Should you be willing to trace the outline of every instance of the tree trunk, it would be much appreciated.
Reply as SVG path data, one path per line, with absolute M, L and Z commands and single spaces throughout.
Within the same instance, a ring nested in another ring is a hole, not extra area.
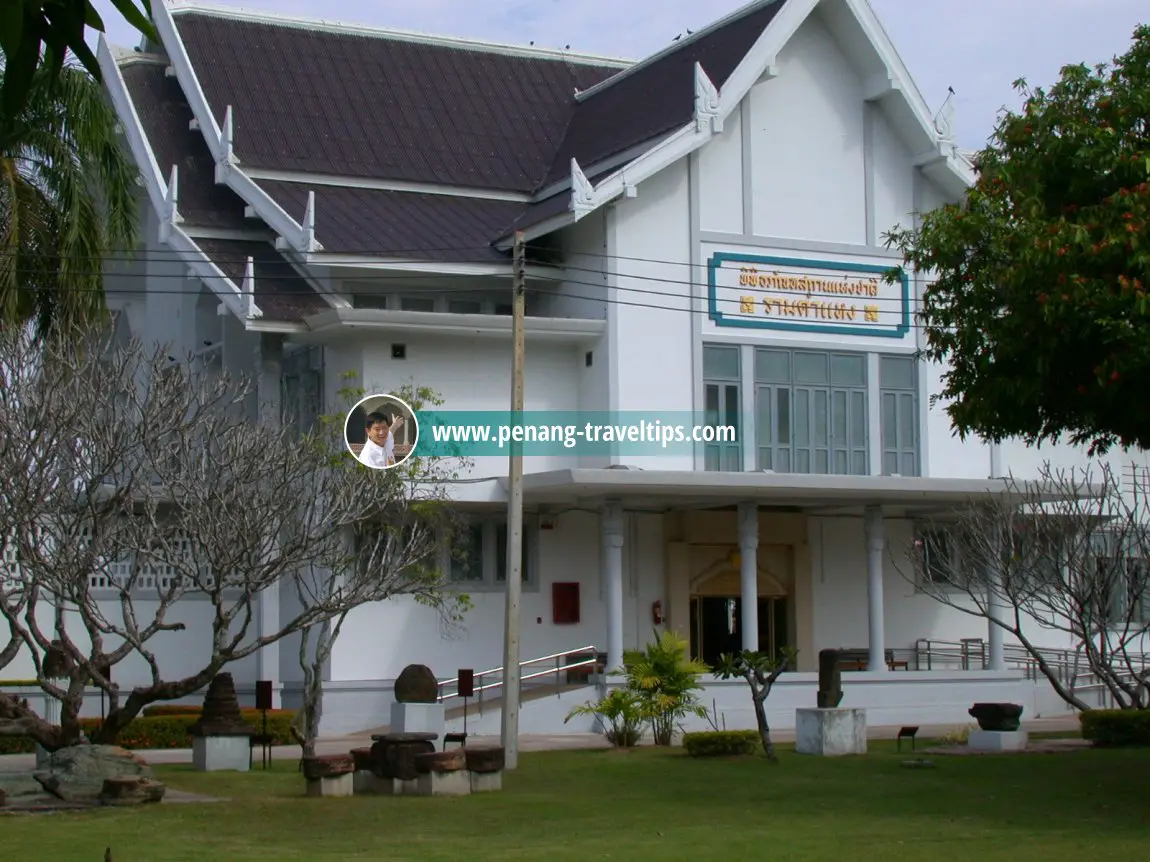
M 777 763 L 777 758 L 771 737 L 765 710 L 766 691 L 761 694 L 753 693 L 753 700 L 758 732 L 768 761 L 772 763 Z

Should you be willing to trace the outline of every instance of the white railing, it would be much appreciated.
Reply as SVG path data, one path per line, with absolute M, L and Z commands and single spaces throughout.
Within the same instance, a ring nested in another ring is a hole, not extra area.
M 590 682 L 590 676 L 600 670 L 603 664 L 603 658 L 598 648 L 593 645 L 585 646 L 519 662 L 520 674 L 520 692 L 534 684 L 560 685 L 578 682 Z M 473 696 L 481 715 L 485 698 L 489 700 L 500 696 L 504 683 L 504 665 L 476 672 L 473 678 Z M 438 681 L 439 691 L 436 702 L 447 704 L 458 699 L 464 704 L 468 703 L 459 693 L 459 677 Z M 529 670 L 539 665 L 549 665 L 537 670 Z

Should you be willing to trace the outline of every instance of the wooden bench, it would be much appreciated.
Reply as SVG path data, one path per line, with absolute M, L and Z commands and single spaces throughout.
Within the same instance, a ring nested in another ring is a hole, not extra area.
M 843 671 L 866 671 L 869 666 L 869 649 L 845 649 L 840 651 L 839 668 Z M 886 664 L 890 670 L 909 670 L 909 662 L 895 659 L 893 650 L 889 649 L 885 651 Z

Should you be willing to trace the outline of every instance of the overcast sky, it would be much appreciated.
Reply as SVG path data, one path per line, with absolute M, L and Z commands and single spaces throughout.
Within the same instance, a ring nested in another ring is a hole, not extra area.
M 1014 107 L 1020 102 L 1010 84 L 1021 76 L 1034 85 L 1053 83 L 1064 64 L 1084 62 L 1095 64 L 1127 51 L 1135 26 L 1150 22 L 1150 4 L 1145 0 L 870 0 L 931 109 L 940 107 L 949 86 L 956 90 L 957 134 L 961 146 L 977 150 L 983 145 L 1003 104 Z M 636 59 L 658 50 L 687 29 L 696 30 L 746 3 L 741 0 L 484 0 L 215 0 L 219 4 L 354 23 L 517 44 L 528 43 Z M 111 42 L 128 47 L 138 44 L 138 37 L 106 0 L 94 0 L 108 26 Z

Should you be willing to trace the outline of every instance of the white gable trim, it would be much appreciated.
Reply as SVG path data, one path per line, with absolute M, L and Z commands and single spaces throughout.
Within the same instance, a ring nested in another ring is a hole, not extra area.
M 227 277 L 180 227 L 181 219 L 178 212 L 178 168 L 173 164 L 169 181 L 165 182 L 107 39 L 102 33 L 98 41 L 97 54 L 105 86 L 109 94 L 152 205 L 160 223 L 160 239 L 179 254 L 191 271 L 205 283 L 238 318 L 245 321 L 262 315 L 251 296 L 247 296 Z
M 227 108 L 222 125 L 216 121 L 181 40 L 167 0 L 157 0 L 153 5 L 153 20 L 171 64 L 170 70 L 180 84 L 201 133 L 216 164 L 215 181 L 232 189 L 280 237 L 276 247 L 307 253 L 320 250 L 321 246 L 314 240 L 314 203 L 305 214 L 305 223 L 297 222 L 249 176 L 241 168 L 232 148 L 234 121 L 231 106 Z M 309 214 L 312 219 L 310 229 L 306 222 Z
M 787 0 L 786 4 L 772 20 L 732 73 L 715 100 L 715 88 L 700 65 L 696 63 L 695 86 L 695 115 L 687 125 L 596 185 L 588 183 L 573 158 L 571 209 L 575 221 L 623 195 L 635 196 L 638 184 L 700 148 L 722 130 L 724 120 L 734 112 L 759 79 L 777 77 L 777 57 L 822 0 Z M 907 101 L 923 130 L 924 140 L 922 149 L 930 163 L 922 165 L 924 172 L 950 192 L 959 192 L 973 183 L 973 173 L 956 154 L 953 144 L 942 140 L 934 125 L 932 116 L 867 0 L 842 0 L 854 15 L 887 71 L 882 87 L 883 91 L 894 91 Z

